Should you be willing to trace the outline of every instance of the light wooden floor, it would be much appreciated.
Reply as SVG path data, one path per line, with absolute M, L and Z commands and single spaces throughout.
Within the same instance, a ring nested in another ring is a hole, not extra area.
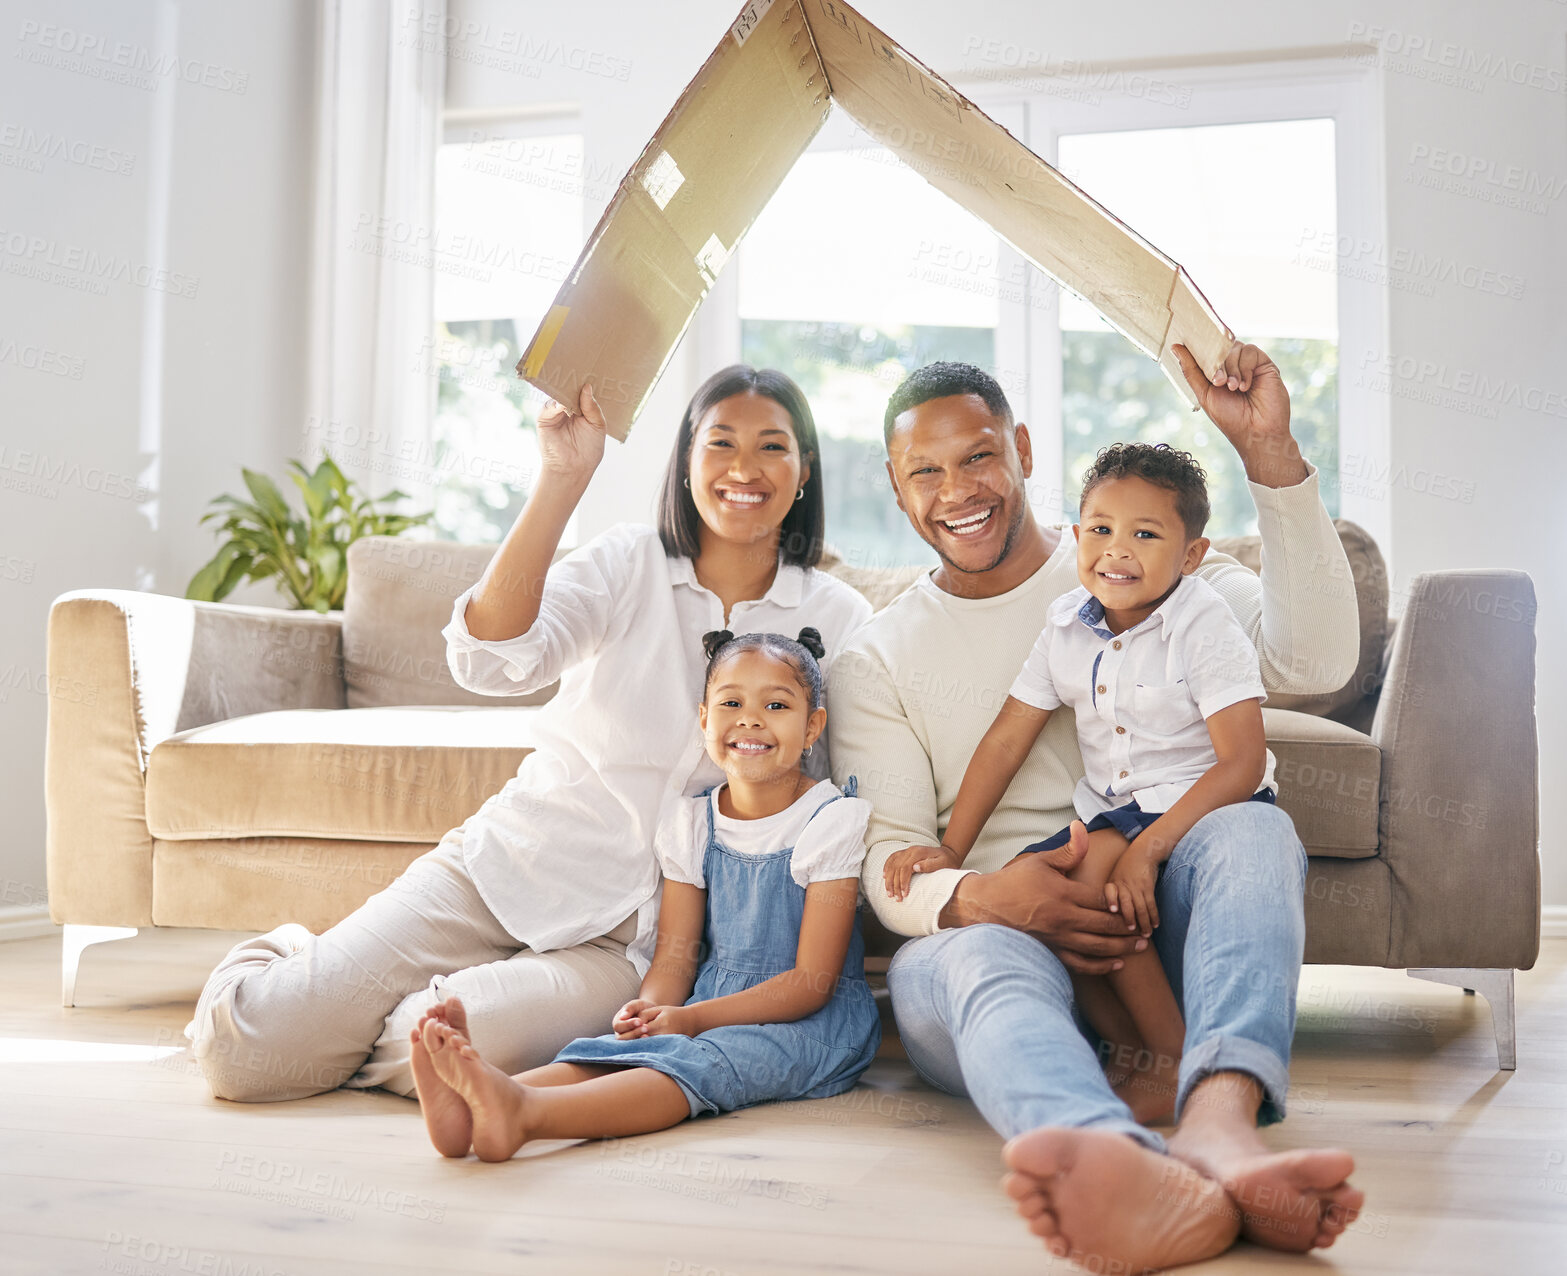
M 997 1186 L 999 1141 L 968 1105 L 924 1088 L 897 1058 L 880 1059 L 859 1089 L 841 1098 L 704 1119 L 658 1135 L 604 1144 L 549 1145 L 502 1166 L 442 1161 L 429 1147 L 413 1105 L 395 1096 L 344 1092 L 296 1103 L 242 1107 L 211 1100 L 178 1045 L 203 976 L 234 936 L 168 930 L 88 950 L 74 1011 L 58 1006 L 58 939 L 0 944 L 0 1271 L 56 1274 L 101 1271 L 149 1276 L 298 1276 L 305 1273 L 625 1272 L 683 1276 L 812 1271 L 914 1273 L 1066 1273 L 1025 1231 Z M 1277 1148 L 1337 1144 L 1354 1152 L 1369 1203 L 1363 1219 L 1332 1250 L 1304 1260 L 1244 1247 L 1190 1272 L 1567 1273 L 1567 941 L 1555 940 L 1518 984 L 1519 1070 L 1496 1072 L 1489 1013 L 1482 1000 L 1388 971 L 1309 966 L 1302 976 L 1290 1119 L 1267 1134 Z

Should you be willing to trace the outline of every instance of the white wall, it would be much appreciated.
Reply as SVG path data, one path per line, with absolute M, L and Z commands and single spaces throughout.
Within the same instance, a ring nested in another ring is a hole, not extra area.
M 199 282 L 193 300 L 118 282 L 99 297 L 53 282 L 0 275 L 0 447 L 0 595 L 0 755 L 10 834 L 0 845 L 0 907 L 42 897 L 43 625 L 51 597 L 84 585 L 141 586 L 178 594 L 211 546 L 194 524 L 209 497 L 234 486 L 241 463 L 275 471 L 301 447 L 305 263 L 309 217 L 314 7 L 305 0 L 259 6 L 9 2 L 1 28 L 0 129 L 12 123 L 135 154 L 129 177 L 50 159 L 41 174 L 10 166 L 0 133 L 0 269 L 14 270 L 16 233 L 166 267 Z M 1482 6 L 1455 0 L 1415 7 L 1383 0 L 1237 11 L 1209 0 L 1177 6 L 1040 6 L 1032 0 L 971 0 L 966 5 L 861 0 L 861 9 L 918 56 L 948 75 L 996 70 L 1012 45 L 1057 70 L 1065 59 L 1153 67 L 1330 52 L 1371 38 L 1407 52 L 1383 69 L 1389 252 L 1403 249 L 1527 279 L 1520 299 L 1449 286 L 1429 298 L 1393 291 L 1386 350 L 1343 353 L 1347 377 L 1363 358 L 1410 357 L 1418 362 L 1391 400 L 1393 459 L 1474 481 L 1471 501 L 1446 501 L 1397 485 L 1388 493 L 1400 588 L 1414 572 L 1448 566 L 1508 566 L 1531 572 L 1541 597 L 1540 649 L 1559 651 L 1567 638 L 1567 517 L 1548 469 L 1564 418 L 1518 401 L 1494 416 L 1412 399 L 1439 377 L 1487 376 L 1534 397 L 1567 394 L 1563 199 L 1550 196 L 1540 214 L 1412 184 L 1417 146 L 1567 180 L 1567 5 L 1541 0 Z M 452 106 L 579 109 L 591 164 L 620 174 L 736 14 L 738 0 L 684 0 L 677 6 L 619 0 L 574 8 L 511 0 L 451 0 L 454 19 L 488 25 L 454 45 L 447 95 Z M 647 516 L 673 424 L 706 367 L 686 340 L 627 447 L 614 448 L 582 511 L 584 535 L 618 518 Z M 182 82 L 146 91 L 23 59 L 54 54 L 28 22 L 180 56 L 184 66 L 247 77 L 244 93 Z M 74 481 L 42 495 L 19 491 L 26 449 L 154 487 L 157 510 Z M 1567 673 L 1543 660 L 1538 681 L 1542 774 L 1554 776 L 1567 756 Z M 1546 902 L 1567 907 L 1567 795 L 1548 783 L 1541 797 Z M 1485 77 L 1481 88 L 1440 83 L 1441 58 L 1493 59 L 1556 83 L 1556 91 Z M 21 368 L 5 341 L 58 353 L 80 379 Z
M 41 903 L 44 890 L 45 625 L 50 601 L 65 589 L 136 586 L 179 595 L 214 543 L 196 523 L 211 496 L 240 489 L 241 464 L 277 472 L 283 457 L 299 451 L 315 19 L 306 0 L 256 6 L 89 3 L 7 2 L 0 28 L 0 369 L 0 781 L 7 831 L 0 843 L 0 914 Z M 16 274 L 50 255 L 65 262 L 77 250 L 123 261 L 137 279 L 162 279 L 164 288 L 109 281 L 101 295 L 72 286 L 80 271 L 40 280 Z M 41 172 L 14 164 L 46 134 L 66 140 L 68 157 L 43 159 Z M 129 84 L 103 78 L 139 65 L 167 66 L 171 53 L 191 81 L 155 70 Z M 65 375 L 27 368 L 44 350 Z

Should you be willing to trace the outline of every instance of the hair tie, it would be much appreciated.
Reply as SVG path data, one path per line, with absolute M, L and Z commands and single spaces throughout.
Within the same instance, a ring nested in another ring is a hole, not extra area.
M 818 630 L 813 627 L 806 627 L 799 632 L 796 641 L 819 662 L 825 656 L 825 648 Z
M 717 652 L 725 645 L 733 640 L 735 636 L 730 630 L 725 630 L 710 631 L 703 635 L 702 641 L 705 654 L 708 660 L 712 660 Z

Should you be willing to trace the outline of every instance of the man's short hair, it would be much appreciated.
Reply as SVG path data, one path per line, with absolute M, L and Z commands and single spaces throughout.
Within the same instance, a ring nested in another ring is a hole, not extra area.
M 896 389 L 889 400 L 884 417 L 884 442 L 890 442 L 896 418 L 906 411 L 930 400 L 957 395 L 976 395 L 982 399 L 993 416 L 1009 425 L 1013 423 L 1012 413 L 1003 390 L 994 377 L 975 365 L 952 361 L 938 361 L 923 366 L 911 374 Z
M 1190 453 L 1170 448 L 1168 444 L 1118 443 L 1100 450 L 1084 476 L 1080 508 L 1094 488 L 1108 481 L 1125 477 L 1138 477 L 1176 493 L 1178 514 L 1184 526 L 1188 541 L 1202 536 L 1210 514 L 1205 471 Z

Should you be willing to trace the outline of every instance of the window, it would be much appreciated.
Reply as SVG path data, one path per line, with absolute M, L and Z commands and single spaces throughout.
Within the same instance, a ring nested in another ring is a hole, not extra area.
M 883 417 L 888 397 L 909 372 L 934 359 L 964 360 L 994 370 L 998 322 L 1009 256 L 992 231 L 836 113 L 810 150 L 803 155 L 746 236 L 738 261 L 738 304 L 743 362 L 783 370 L 800 384 L 814 411 L 821 445 L 828 543 L 848 561 L 863 567 L 929 562 L 933 555 L 897 507 L 885 471 Z
M 1082 472 L 1099 446 L 1117 439 L 1163 440 L 1193 450 L 1211 474 L 1214 536 L 1250 532 L 1255 517 L 1236 452 L 1203 415 L 1191 413 L 1153 361 L 960 208 L 836 112 L 749 233 L 738 256 L 739 286 L 722 277 L 704 307 L 702 361 L 710 369 L 735 358 L 781 367 L 799 380 L 817 412 L 825 456 L 829 540 L 847 556 L 877 563 L 930 561 L 930 554 L 894 506 L 882 466 L 880 413 L 899 378 L 932 358 L 965 359 L 993 371 L 1032 433 L 1036 465 L 1027 496 L 1038 517 L 1055 522 L 1075 511 Z M 1377 351 L 1385 344 L 1388 280 L 1345 260 L 1344 244 L 1377 244 L 1383 223 L 1380 107 L 1373 75 L 1345 60 L 1304 60 L 1165 72 L 1176 94 L 1061 93 L 1042 81 L 967 86 L 979 106 L 1187 271 L 1240 339 L 1262 345 L 1279 366 L 1291 395 L 1292 431 L 1314 465 L 1328 510 L 1356 520 L 1391 553 L 1390 519 L 1385 490 L 1362 477 L 1387 472 L 1388 397 L 1339 372 L 1339 352 Z
M 1070 135 L 1059 138 L 1060 170 L 1170 258 L 1182 264 L 1238 338 L 1261 345 L 1278 365 L 1290 395 L 1292 434 L 1320 472 L 1319 485 L 1330 513 L 1338 513 L 1337 290 L 1332 265 L 1301 248 L 1337 242 L 1333 120 L 1317 119 Z M 1209 536 L 1234 536 L 1255 530 L 1255 515 L 1238 454 L 1206 416 L 1192 413 L 1157 365 L 1077 297 L 1064 292 L 1059 309 L 1062 373 L 1062 458 L 1066 510 L 1078 503 L 1081 476 L 1100 448 L 1116 441 L 1165 442 L 1192 452 L 1208 472 L 1212 509 Z
M 537 464 L 536 419 L 544 398 L 515 375 L 516 363 L 580 250 L 583 231 L 582 135 L 516 122 L 452 128 L 437 155 L 435 323 L 425 365 L 439 380 L 433 435 L 435 525 L 443 535 L 466 541 L 497 541 L 511 527 L 528 496 Z M 574 527 L 568 527 L 563 543 L 574 543 Z

